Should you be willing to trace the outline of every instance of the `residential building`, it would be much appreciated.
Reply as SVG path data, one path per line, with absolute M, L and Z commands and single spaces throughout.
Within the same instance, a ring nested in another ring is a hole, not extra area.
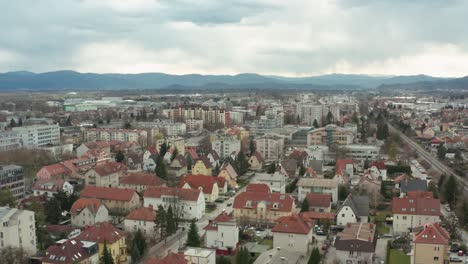
M 12 128 L 12 131 L 17 132 L 20 138 L 21 146 L 25 148 L 32 148 L 40 146 L 49 145 L 55 145 L 60 144 L 60 129 L 58 124 L 51 125 L 37 125 L 16 127 Z
M 336 256 L 340 263 L 354 264 L 367 263 L 373 263 L 377 241 L 376 230 L 376 226 L 372 223 L 351 223 L 346 225 L 343 231 L 337 234 L 336 241 L 335 239 Z
M 312 130 L 308 132 L 307 142 L 307 146 L 316 145 L 325 145 L 329 146 L 334 145 L 348 145 L 353 143 L 354 137 L 353 133 L 346 129 L 341 127 L 336 126 L 331 124 L 324 127 Z
M 185 158 L 182 154 L 179 154 L 173 159 L 169 165 L 168 170 L 169 174 L 176 176 L 174 177 L 179 177 L 183 175 L 187 174 L 188 170 L 187 162 Z
M 1 250 L 7 247 L 13 247 L 22 248 L 26 251 L 27 255 L 32 255 L 36 253 L 37 247 L 35 223 L 35 214 L 33 211 L 23 210 L 19 210 L 15 208 L 4 207 L 0 207 L 0 250 Z
M 294 252 L 285 250 L 280 248 L 275 248 L 268 251 L 269 246 L 264 246 L 266 247 L 265 251 L 261 253 L 259 257 L 255 260 L 254 264 L 266 264 L 264 263 L 273 264 L 282 264 L 286 263 L 297 264 L 307 263 L 307 259 L 303 253 Z M 253 243 L 256 248 L 260 246 L 260 245 Z
M 310 193 L 306 194 L 306 199 L 309 206 L 309 211 L 318 212 L 331 212 L 332 199 L 332 195 L 330 194 Z
M 260 137 L 256 139 L 255 140 L 256 149 L 265 162 L 270 162 L 275 161 L 279 159 L 283 156 L 284 152 L 284 138 L 278 136 L 272 135 L 265 135 L 267 136 Z
M 298 197 L 299 201 L 303 201 L 308 193 L 314 193 L 331 194 L 333 203 L 336 203 L 338 200 L 338 184 L 333 179 L 317 178 L 300 178 L 297 184 L 298 186 Z
M 290 178 L 297 178 L 299 171 L 299 167 L 297 161 L 294 159 L 284 159 L 279 163 L 279 167 L 278 170 L 283 174 Z
M 233 215 L 227 213 L 224 211 L 211 221 L 210 219 L 208 225 L 204 228 L 206 232 L 206 246 L 210 248 L 215 248 L 219 250 L 225 250 L 229 253 L 236 249 L 239 242 L 239 227 L 234 219 Z
M 413 240 L 413 248 L 412 263 L 417 264 L 440 264 L 447 263 L 449 258 L 449 253 L 448 255 L 449 248 L 450 234 L 438 223 L 431 223 L 423 226 L 423 229 L 415 234 Z
M 418 179 L 405 179 L 401 181 L 399 185 L 400 189 L 400 197 L 405 197 L 410 192 L 426 192 L 428 187 L 427 185 L 427 181 L 426 180 Z
M 66 264 L 70 263 L 79 264 L 99 264 L 99 250 L 97 242 L 92 242 L 73 238 L 68 240 L 64 239 L 58 241 L 53 245 L 48 247 L 42 260 L 42 264 Z
M 166 185 L 165 181 L 160 178 L 153 173 L 143 172 L 131 172 L 126 174 L 120 178 L 119 186 L 117 187 L 124 189 L 133 189 L 138 192 L 142 193 L 149 187 L 162 186 Z
M 99 222 L 107 222 L 109 219 L 109 210 L 100 200 L 92 198 L 80 198 L 74 202 L 70 210 L 71 222 L 73 226 L 82 227 L 93 225 Z
M 440 200 L 433 198 L 432 192 L 408 192 L 407 197 L 393 198 L 392 204 L 393 222 L 393 233 L 407 233 L 417 227 L 432 223 L 439 222 L 441 213 L 440 210 Z
M 369 214 L 369 196 L 358 196 L 350 194 L 345 200 L 342 205 L 337 211 L 337 225 L 341 225 L 343 226 L 349 223 L 355 223 L 359 222 L 366 223 L 368 222 Z
M 299 117 L 302 122 L 309 126 L 313 126 L 314 122 L 315 121 L 316 121 L 318 125 L 322 124 L 323 110 L 323 105 L 309 102 L 305 102 L 307 103 L 299 103 L 297 107 Z
M 219 154 L 220 158 L 224 159 L 225 158 L 230 156 L 232 152 L 238 153 L 241 149 L 241 142 L 239 139 L 232 137 L 221 137 L 211 142 L 212 148 L 217 153 Z
M 243 224 L 270 225 L 277 221 L 278 218 L 289 215 L 295 211 L 295 203 L 293 198 L 288 194 L 273 193 L 251 192 L 246 191 L 239 194 L 235 197 L 233 205 L 235 219 L 238 223 Z
M 111 161 L 100 164 L 97 165 L 88 171 L 85 175 L 85 179 L 86 185 L 101 187 L 118 187 L 120 178 L 127 169 L 127 168 L 124 164 L 116 162 L 109 162 Z
M 212 165 L 206 156 L 202 155 L 199 159 L 195 161 L 195 163 L 192 168 L 192 174 L 200 175 L 204 175 L 211 176 L 213 167 Z
M 136 142 L 145 147 L 148 135 L 147 131 L 143 129 L 131 129 L 109 128 L 89 128 L 83 131 L 83 137 L 85 141 L 107 141 L 116 140 L 121 141 Z
M 132 211 L 125 217 L 124 224 L 125 231 L 128 233 L 133 233 L 139 230 L 147 237 L 151 238 L 155 238 L 155 223 L 154 221 L 156 216 L 156 212 L 153 207 L 143 207 L 135 209 Z
M 15 165 L 0 165 L 0 190 L 9 189 L 15 199 L 23 198 L 25 195 L 25 180 L 24 171 L 23 167 Z
M 269 185 L 268 185 L 264 183 L 249 183 L 246 187 L 246 192 L 250 192 L 267 193 L 271 193 L 271 189 L 270 189 Z
M 181 136 L 186 134 L 187 130 L 187 125 L 184 123 L 174 122 L 176 123 L 171 123 L 167 124 L 163 127 L 165 131 L 167 136 Z
M 17 149 L 21 147 L 21 139 L 19 133 L 14 131 L 1 131 L 0 134 L 0 152 L 7 151 L 9 151 Z
M 127 247 L 125 239 L 125 233 L 122 231 L 116 228 L 111 224 L 107 222 L 100 222 L 90 226 L 85 227 L 83 231 L 76 238 L 80 240 L 89 241 L 94 242 L 98 244 L 99 252 L 99 256 L 101 256 L 103 252 L 104 246 L 105 243 L 108 250 L 111 254 L 114 261 L 114 263 L 125 263 L 127 260 Z
M 187 247 L 184 252 L 185 258 L 186 259 L 188 263 L 205 264 L 216 264 L 216 251 L 215 249 L 211 249 L 194 247 Z
M 254 171 L 260 171 L 263 169 L 264 161 L 263 157 L 261 155 L 258 151 L 255 151 L 253 155 L 249 158 L 250 169 Z
M 375 145 L 364 145 L 352 144 L 346 146 L 347 154 L 346 152 L 347 157 L 360 162 L 362 166 L 367 161 L 365 160 L 370 161 L 378 159 L 380 154 L 380 147 Z
M 153 187 L 146 189 L 143 196 L 144 200 L 144 206 L 147 207 L 152 206 L 156 211 L 159 205 L 161 205 L 167 210 L 171 206 L 173 207 L 173 211 L 182 219 L 199 219 L 205 214 L 205 201 L 203 192 L 199 190 L 185 189 L 170 187 Z
M 284 193 L 286 192 L 286 188 L 288 177 L 283 174 L 276 172 L 272 174 L 262 173 L 257 173 L 255 178 L 258 183 L 263 183 L 269 186 L 270 190 L 273 192 L 280 193 Z
M 233 189 L 236 188 L 238 175 L 234 168 L 231 164 L 230 162 L 225 162 L 222 166 L 218 175 L 219 178 L 223 178 L 226 182 L 229 187 Z
M 191 119 L 187 119 L 185 120 L 186 128 L 189 131 L 201 131 L 203 128 L 203 120 Z
M 145 264 L 189 264 L 185 257 L 183 253 L 173 253 L 169 252 L 168 255 L 163 258 L 160 259 L 156 258 L 152 258 L 145 262 Z
M 69 182 L 62 179 L 52 179 L 48 180 L 37 180 L 33 185 L 31 189 L 33 191 L 33 195 L 36 196 L 45 195 L 48 197 L 52 197 L 60 191 L 62 191 L 69 195 L 73 194 L 74 190 L 74 189 L 73 185 L 69 183 Z
M 221 192 L 225 194 L 226 190 L 221 190 L 220 185 L 222 184 L 227 190 L 227 184 L 226 186 L 224 178 L 214 177 L 209 177 L 202 175 L 188 175 L 181 178 L 179 184 L 179 188 L 189 189 L 200 190 L 202 191 L 204 195 L 205 201 L 211 203 L 215 202 L 218 198 Z
M 141 206 L 140 197 L 135 190 L 131 189 L 125 189 L 102 187 L 91 186 L 87 186 L 80 192 L 80 197 L 85 198 L 95 198 L 99 200 L 106 205 L 109 210 L 113 212 L 128 212 L 132 210 Z
M 370 171 L 371 175 L 376 179 L 380 179 L 383 181 L 387 180 L 387 171 L 385 163 L 382 161 L 376 161 L 371 164 Z
M 308 219 L 304 218 L 300 215 L 296 214 L 292 214 L 278 219 L 278 223 L 272 228 L 273 238 L 273 248 L 280 248 L 284 250 L 294 252 L 298 252 L 306 254 L 311 250 L 313 232 L 315 221 L 307 221 Z

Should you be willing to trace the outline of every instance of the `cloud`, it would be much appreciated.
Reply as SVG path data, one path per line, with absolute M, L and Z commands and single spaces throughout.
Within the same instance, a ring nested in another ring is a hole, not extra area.
M 450 76 L 467 75 L 468 29 L 465 25 L 465 15 L 468 11 L 468 2 L 455 0 L 442 1 L 428 0 L 405 1 L 401 0 L 334 0 L 330 1 L 312 0 L 238 0 L 228 1 L 206 0 L 68 0 L 58 1 L 46 0 L 38 1 L 16 0 L 0 2 L 2 13 L 0 17 L 0 71 L 27 70 L 39 72 L 66 69 L 97 72 L 145 72 L 234 74 L 244 72 L 305 76 L 332 72 L 382 74 L 428 74 Z

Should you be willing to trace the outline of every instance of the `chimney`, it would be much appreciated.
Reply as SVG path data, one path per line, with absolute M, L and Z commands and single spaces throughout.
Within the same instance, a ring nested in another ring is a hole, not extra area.
M 280 251 L 281 248 L 279 247 L 275 248 L 278 250 L 276 251 Z

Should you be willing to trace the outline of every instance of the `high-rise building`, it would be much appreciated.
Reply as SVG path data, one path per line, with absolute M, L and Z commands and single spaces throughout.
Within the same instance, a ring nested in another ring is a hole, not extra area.
M 17 127 L 12 128 L 12 131 L 17 132 L 20 138 L 20 142 L 22 147 L 27 148 L 34 148 L 34 147 L 47 145 L 49 144 L 56 145 L 60 143 L 60 129 L 58 124 L 54 124 L 50 125 L 36 125 Z
M 25 184 L 24 171 L 23 167 L 15 165 L 7 165 L 5 166 L 0 166 L 0 190 L 9 189 L 14 197 L 17 199 L 25 197 Z
M 23 210 L 19 210 L 15 208 L 4 207 L 0 207 L 0 250 L 7 247 L 14 247 L 21 248 L 26 251 L 28 255 L 36 254 L 36 243 L 35 216 L 33 211 Z

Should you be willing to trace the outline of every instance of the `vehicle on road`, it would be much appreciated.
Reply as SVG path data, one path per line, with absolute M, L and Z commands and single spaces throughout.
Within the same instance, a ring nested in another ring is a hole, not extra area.
M 228 203 L 227 204 L 228 207 L 232 206 L 232 202 L 230 202 Z
M 450 262 L 463 262 L 463 260 L 461 258 L 457 257 L 450 257 Z
M 464 251 L 463 250 L 459 250 L 457 254 L 459 256 L 464 256 Z
M 450 248 L 450 252 L 455 253 L 457 253 L 459 250 L 459 245 L 457 244 L 453 244 Z

